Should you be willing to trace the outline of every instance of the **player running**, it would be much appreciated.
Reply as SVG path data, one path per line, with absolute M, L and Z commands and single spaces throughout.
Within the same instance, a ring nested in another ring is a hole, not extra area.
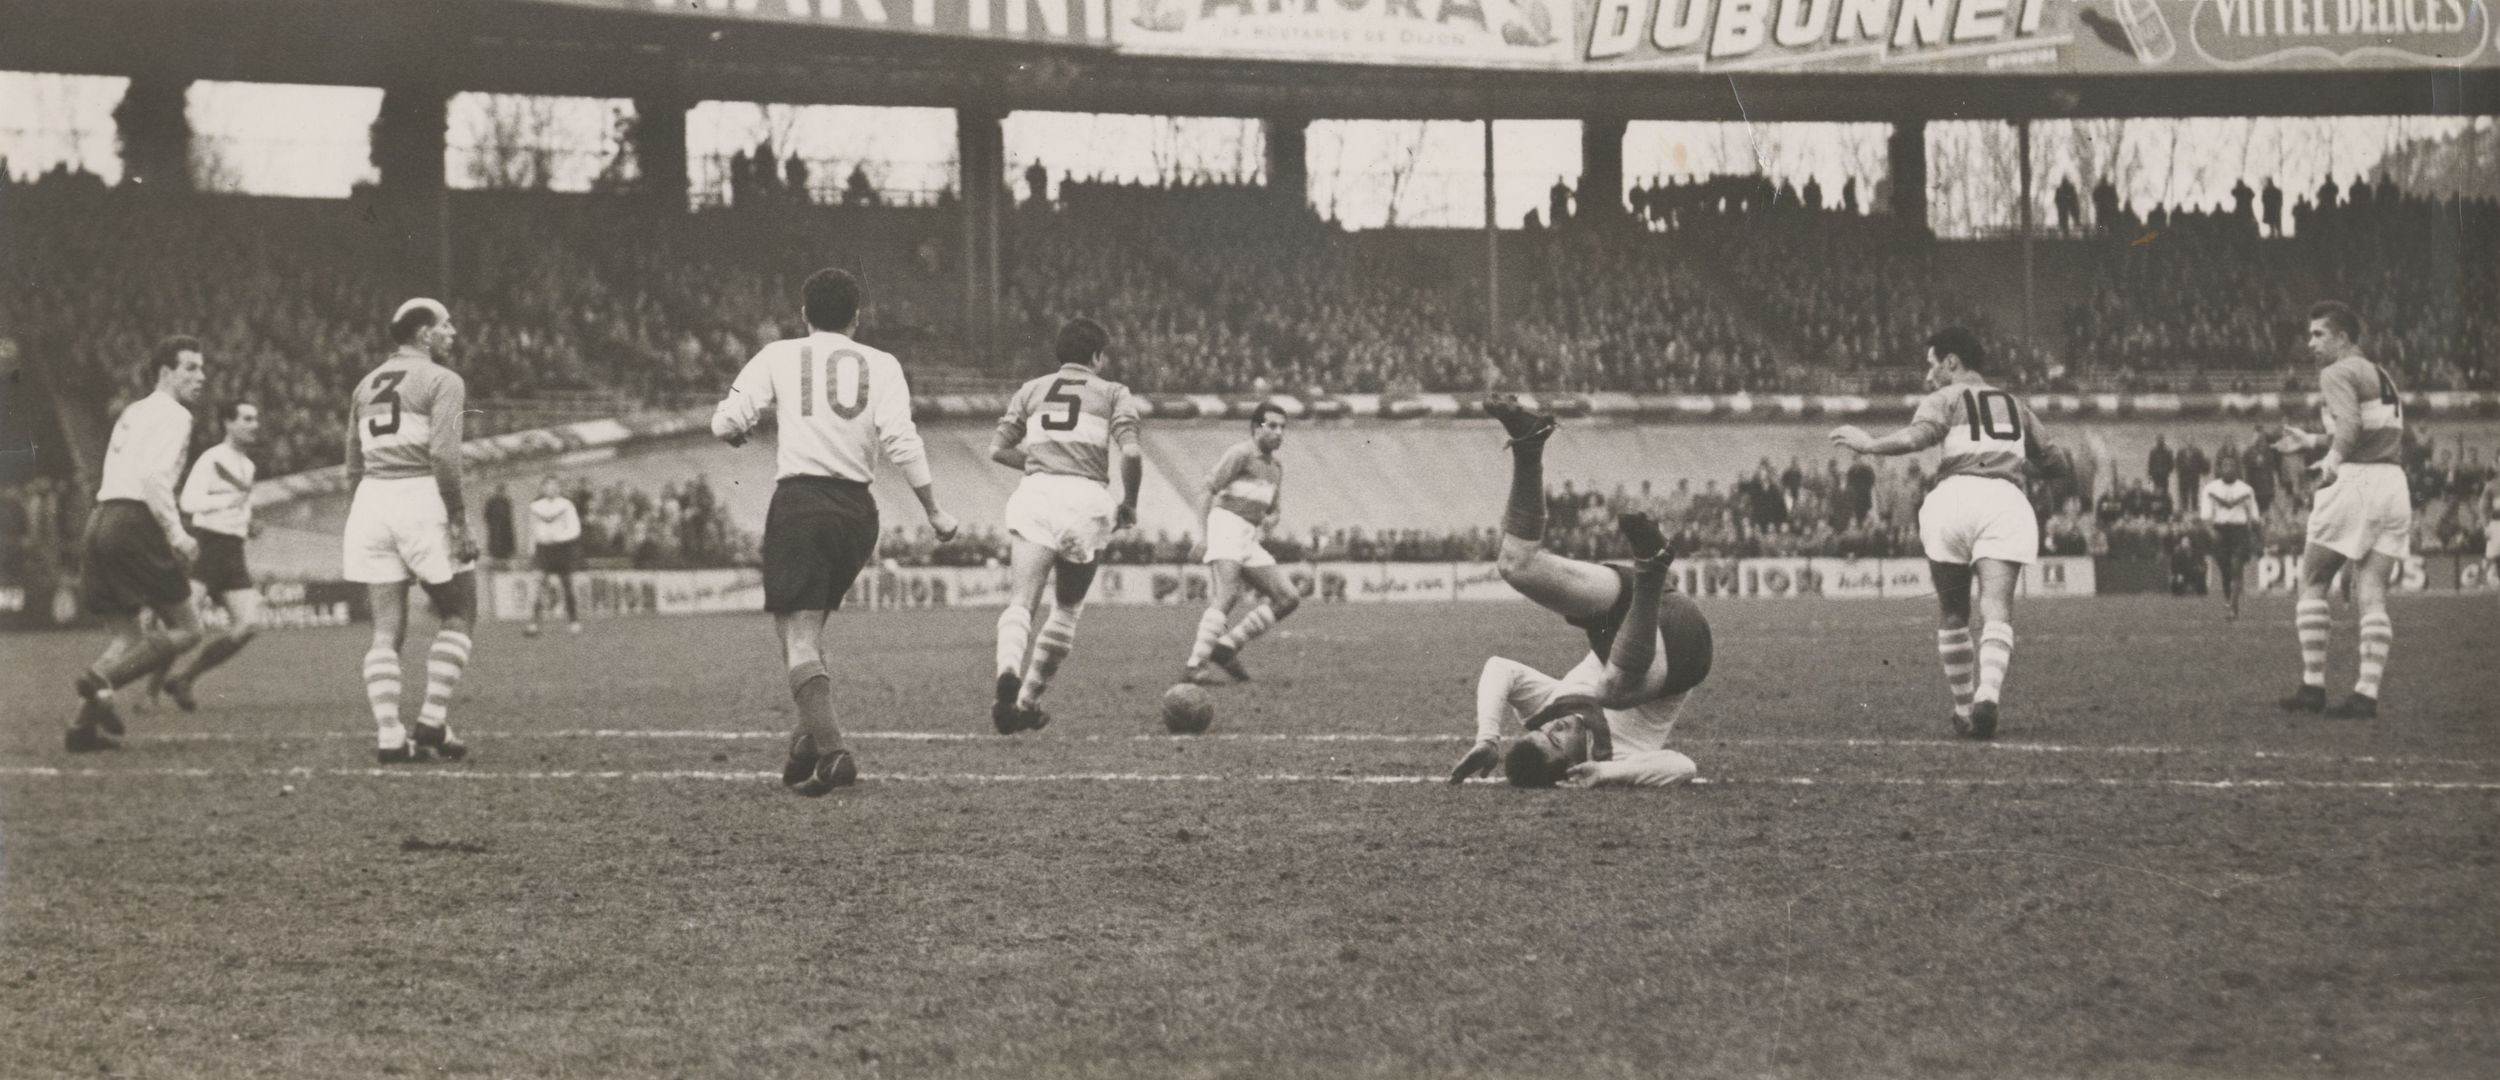
M 579 539 L 583 530 L 577 507 L 563 495 L 558 479 L 551 474 L 543 479 L 540 496 L 529 504 L 533 539 L 533 559 L 540 576 L 532 600 L 532 617 L 523 632 L 533 638 L 541 632 L 541 619 L 559 592 L 571 634 L 582 633 L 573 579 L 579 562 Z
M 810 275 L 803 287 L 803 313 L 811 331 L 806 337 L 771 342 L 747 363 L 714 413 L 711 431 L 735 448 L 770 414 L 778 426 L 775 483 L 763 540 L 765 609 L 772 613 L 799 719 L 782 772 L 785 789 L 813 798 L 855 782 L 858 767 L 837 726 L 822 641 L 830 614 L 838 609 L 862 566 L 873 554 L 879 533 L 878 509 L 870 489 L 877 453 L 901 471 L 940 540 L 955 537 L 960 525 L 939 505 L 924 446 L 913 421 L 908 385 L 897 358 L 853 339 L 861 293 L 859 281 L 843 270 L 827 268 Z
M 1027 382 L 1013 395 L 995 430 L 991 460 L 1025 474 L 1005 507 L 1004 522 L 1012 537 L 1012 594 L 997 622 L 993 723 L 1001 735 L 1043 728 L 1049 719 L 1037 703 L 1072 648 L 1076 626 L 1096 572 L 1096 556 L 1114 531 L 1134 525 L 1143 474 L 1137 400 L 1123 384 L 1102 378 L 1098 370 L 1109 339 L 1106 330 L 1092 319 L 1076 318 L 1061 327 L 1054 347 L 1059 370 Z M 1046 579 L 1055 582 L 1054 604 L 1035 641 L 1031 619 Z M 1115 446 L 1120 453 L 1121 496 L 1110 490 L 1110 460 Z
M 1954 699 L 1951 721 L 1956 732 L 1975 739 L 1993 738 L 2000 717 L 2002 688 L 2015 640 L 2010 618 L 2015 587 L 2024 567 L 2036 561 L 2039 550 L 2038 519 L 2025 493 L 2026 468 L 2032 464 L 2062 472 L 2063 458 L 2050 443 L 2030 408 L 2014 395 L 1988 384 L 1986 351 L 1972 332 L 1950 326 L 1931 337 L 1925 354 L 1927 394 L 1918 404 L 1910 424 L 1878 439 L 1857 426 L 1840 426 L 1829 435 L 1831 443 L 1862 454 L 1901 455 L 1943 444 L 1935 485 L 1919 508 L 1920 533 L 1941 608 L 1937 647 Z M 1971 620 L 1974 578 L 1980 627 L 1974 680 Z
M 1530 410 L 1509 396 L 1497 396 L 1484 407 L 1511 435 L 1512 472 L 1498 557 L 1499 572 L 1514 589 L 1586 633 L 1592 651 L 1559 680 L 1505 657 L 1488 658 L 1481 671 L 1477 695 L 1476 742 L 1449 774 L 1453 784 L 1500 769 L 1515 786 L 1672 786 L 1691 780 L 1697 769 L 1690 757 L 1665 746 L 1686 696 L 1711 670 L 1712 643 L 1709 625 L 1693 601 L 1672 589 L 1667 572 L 1674 558 L 1658 525 L 1645 514 L 1624 514 L 1618 522 L 1636 557 L 1630 565 L 1584 563 L 1543 550 L 1545 519 L 1541 452 L 1558 426 L 1552 415 Z M 1501 734 L 1507 719 L 1519 719 L 1526 733 L 1504 745 Z
M 64 743 L 72 754 L 117 749 L 126 727 L 115 703 L 115 690 L 163 669 L 200 638 L 184 564 L 199 555 L 198 544 L 182 526 L 175 496 L 192 428 L 190 408 L 204 384 L 204 356 L 198 339 L 175 335 L 160 342 L 152 352 L 153 392 L 123 408 L 110 437 L 95 506 L 85 534 L 81 594 L 85 609 L 108 620 L 112 636 L 103 654 L 74 680 L 82 705 Z M 142 610 L 155 614 L 161 628 L 151 634 L 139 623 Z
M 1204 523 L 1203 558 L 1212 574 L 1210 605 L 1203 614 L 1182 676 L 1188 681 L 1213 681 L 1204 666 L 1211 662 L 1241 682 L 1251 678 L 1237 656 L 1240 650 L 1295 611 L 1301 603 L 1294 586 L 1260 542 L 1260 530 L 1279 518 L 1283 466 L 1274 456 L 1284 439 L 1286 416 L 1281 405 L 1261 403 L 1252 413 L 1252 437 L 1230 448 L 1210 472 L 1197 504 L 1200 518 Z M 1265 600 L 1234 624 L 1230 616 L 1235 601 L 1248 595 L 1242 588 L 1244 581 Z
M 2205 483 L 2200 494 L 2200 516 L 2211 533 L 2215 560 L 2232 622 L 2239 617 L 2246 562 L 2256 545 L 2256 531 L 2260 518 L 2254 489 L 2241 478 L 2241 465 L 2237 454 L 2227 453 L 2216 456 L 2216 475 Z
M 446 307 L 433 299 L 415 298 L 400 305 L 389 324 L 396 351 L 355 384 L 345 444 L 345 469 L 354 494 L 342 539 L 345 579 L 367 584 L 375 630 L 362 666 L 367 696 L 377 729 L 377 759 L 385 765 L 420 760 L 430 751 L 454 762 L 466 756 L 467 746 L 448 726 L 448 705 L 470 661 L 476 600 L 474 565 L 478 552 L 467 526 L 461 453 L 466 381 L 444 365 L 459 334 Z M 423 588 L 440 623 L 428 653 L 426 691 L 413 731 L 401 720 L 402 656 L 409 616 L 407 586 L 412 577 Z
M 2310 468 L 2318 477 L 2309 519 L 2295 623 L 2303 661 L 2302 686 L 2280 704 L 2289 712 L 2320 712 L 2337 719 L 2375 719 L 2380 686 L 2393 635 L 2387 604 L 2388 581 L 2410 551 L 2412 512 L 2407 480 L 2400 462 L 2404 430 L 2400 390 L 2385 370 L 2363 356 L 2358 341 L 2363 331 L 2359 316 L 2346 304 L 2326 300 L 2308 310 L 2307 345 L 2321 368 L 2323 433 L 2311 434 L 2286 425 L 2276 448 L 2285 453 L 2324 449 L 2326 454 Z M 2349 563 L 2356 564 L 2352 585 L 2359 609 L 2359 675 L 2351 695 L 2330 710 L 2325 701 L 2326 658 L 2332 622 L 2329 593 L 2335 574 Z
M 191 530 L 200 548 L 190 570 L 199 595 L 196 603 L 215 602 L 227 612 L 229 624 L 173 666 L 160 687 L 183 711 L 196 711 L 195 683 L 201 676 L 239 653 L 257 634 L 261 598 L 246 563 L 246 541 L 252 533 L 251 493 L 257 469 L 247 450 L 259 443 L 260 417 L 256 404 L 235 400 L 223 409 L 224 439 L 201 454 L 192 466 L 179 500 L 180 509 L 191 517 Z

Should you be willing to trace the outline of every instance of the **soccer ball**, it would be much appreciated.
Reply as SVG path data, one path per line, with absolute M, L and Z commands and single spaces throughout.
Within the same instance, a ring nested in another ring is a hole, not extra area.
M 1194 735 L 1204 733 L 1211 725 L 1214 715 L 1212 700 L 1203 688 L 1193 683 L 1183 682 L 1172 685 L 1162 697 L 1162 715 L 1167 730 L 1174 734 Z

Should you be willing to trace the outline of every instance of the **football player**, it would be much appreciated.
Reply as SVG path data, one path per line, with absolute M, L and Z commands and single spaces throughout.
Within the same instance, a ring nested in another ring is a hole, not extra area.
M 1513 464 L 1497 567 L 1508 585 L 1587 634 L 1590 653 L 1559 680 L 1502 656 L 1488 659 L 1479 673 L 1475 742 L 1449 774 L 1453 784 L 1499 769 L 1515 786 L 1672 786 L 1689 781 L 1697 770 L 1692 759 L 1666 745 L 1685 697 L 1711 670 L 1712 646 L 1709 624 L 1692 600 L 1673 590 L 1667 573 L 1674 557 L 1658 524 L 1645 514 L 1624 514 L 1618 523 L 1636 558 L 1628 565 L 1583 563 L 1542 549 L 1545 508 L 1541 453 L 1558 426 L 1550 413 L 1532 410 L 1507 395 L 1488 400 L 1484 410 L 1506 427 Z M 1527 733 L 1504 743 L 1506 722 L 1516 718 Z
M 1210 472 L 1198 500 L 1199 517 L 1204 523 L 1203 558 L 1213 576 L 1210 602 L 1203 614 L 1182 677 L 1203 683 L 1211 678 L 1204 666 L 1211 663 L 1227 672 L 1235 682 L 1251 678 L 1237 656 L 1241 649 L 1294 612 L 1301 603 L 1295 587 L 1260 541 L 1260 529 L 1278 519 L 1284 467 L 1274 454 L 1283 443 L 1286 421 L 1284 407 L 1268 401 L 1252 411 L 1251 438 L 1231 447 Z M 1264 600 L 1233 624 L 1230 611 L 1245 596 L 1244 585 Z

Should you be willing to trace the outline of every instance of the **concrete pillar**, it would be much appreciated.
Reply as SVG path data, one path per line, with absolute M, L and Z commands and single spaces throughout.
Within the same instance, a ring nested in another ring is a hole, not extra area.
M 1004 359 L 997 329 L 1002 281 L 1000 261 L 1000 204 L 1010 196 L 1005 187 L 1002 114 L 966 108 L 957 110 L 958 153 L 963 233 L 961 265 L 964 273 L 965 323 L 973 352 L 983 365 L 994 365 Z
M 1307 142 L 1308 120 L 1294 118 L 1266 118 L 1261 121 L 1264 139 L 1266 187 L 1280 198 L 1290 199 L 1293 206 L 1308 205 Z
M 367 219 L 372 227 L 370 257 L 382 260 L 395 293 L 441 297 L 453 290 L 446 169 L 448 94 L 433 86 L 411 84 L 386 87 L 382 105 L 371 129 L 371 159 L 380 175 L 374 214 Z
M 189 79 L 176 77 L 144 76 L 132 78 L 123 99 L 113 112 L 123 169 L 123 183 L 150 189 L 178 192 L 191 190 L 194 185 L 190 167 L 191 131 L 186 110 Z
M 688 207 L 688 194 L 692 182 L 686 136 L 687 113 L 691 103 L 676 97 L 656 96 L 634 98 L 635 118 L 632 149 L 640 172 L 639 188 L 658 209 L 681 213 Z
M 1928 173 L 1924 119 L 1895 122 L 1888 140 L 1889 180 L 1893 214 L 1904 224 L 1921 231 L 1928 229 L 1927 199 Z
M 1623 140 L 1628 128 L 1627 121 L 1617 118 L 1586 118 L 1581 121 L 1582 169 L 1577 189 L 1577 216 L 1594 224 L 1616 222 L 1624 216 Z

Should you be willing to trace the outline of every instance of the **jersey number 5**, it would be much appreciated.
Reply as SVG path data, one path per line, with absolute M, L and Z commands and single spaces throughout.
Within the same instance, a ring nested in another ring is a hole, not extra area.
M 830 356 L 825 385 L 826 403 L 837 417 L 848 420 L 858 417 L 866 408 L 869 386 L 869 374 L 862 355 L 846 349 Z M 802 416 L 814 416 L 818 362 L 812 351 L 803 352 L 800 373 L 800 412 Z M 847 374 L 849 378 L 848 394 L 844 393 L 843 382 Z
M 1083 400 L 1076 394 L 1063 392 L 1071 387 L 1080 387 L 1086 384 L 1086 379 L 1059 378 L 1053 382 L 1044 397 L 1044 401 L 1063 407 L 1064 412 L 1059 415 L 1043 415 L 1040 422 L 1043 429 L 1053 431 L 1068 431 L 1078 426 Z
M 399 431 L 401 424 L 401 400 L 395 389 L 405 378 L 407 373 L 403 371 L 388 371 L 377 374 L 374 378 L 372 404 L 378 406 L 387 405 L 390 410 L 388 420 L 375 416 L 367 420 L 367 433 L 376 438 L 391 435 Z
M 2011 394 L 2000 390 L 1965 391 L 1963 397 L 1970 438 L 1977 441 L 1983 438 L 2001 441 L 2021 441 L 2023 437 L 2020 409 Z M 2003 416 L 1999 415 L 2000 400 Z

